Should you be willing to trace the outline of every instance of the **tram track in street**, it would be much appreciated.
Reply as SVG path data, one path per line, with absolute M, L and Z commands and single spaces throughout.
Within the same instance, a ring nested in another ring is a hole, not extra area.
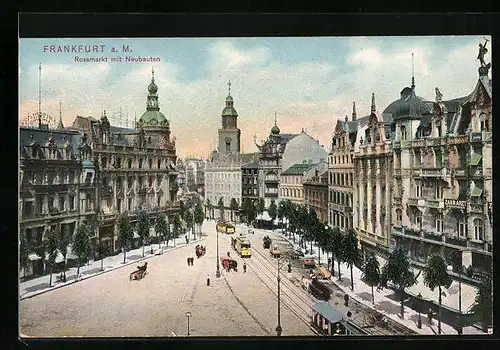
M 280 297 L 282 305 L 284 306 L 302 322 L 310 328 L 315 334 L 319 335 L 317 331 L 310 326 L 310 317 L 312 304 L 315 300 L 300 290 L 285 276 L 280 281 Z M 266 258 L 264 254 L 263 254 L 253 247 L 252 248 L 252 258 L 247 260 L 246 258 L 247 268 L 254 271 L 257 278 L 270 290 L 273 295 L 278 296 L 277 289 L 277 271 L 272 261 Z M 223 239 L 228 243 L 230 243 L 226 237 Z M 256 253 L 260 257 L 256 259 Z

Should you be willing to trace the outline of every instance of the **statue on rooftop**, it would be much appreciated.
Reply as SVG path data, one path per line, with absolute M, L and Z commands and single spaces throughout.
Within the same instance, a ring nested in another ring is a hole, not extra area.
M 481 60 L 480 61 L 481 66 L 484 67 L 486 66 L 484 59 L 485 54 L 488 52 L 488 49 L 486 48 L 487 42 L 490 40 L 486 39 L 484 44 L 479 43 L 479 51 L 477 59 Z

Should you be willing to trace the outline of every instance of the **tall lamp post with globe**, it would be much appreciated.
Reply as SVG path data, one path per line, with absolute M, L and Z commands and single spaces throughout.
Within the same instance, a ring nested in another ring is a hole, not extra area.
M 278 300 L 277 319 L 277 323 L 278 323 L 276 328 L 277 336 L 281 336 L 282 332 L 281 322 L 280 295 L 280 271 L 284 266 L 288 266 L 288 271 L 290 274 L 291 270 L 291 266 L 290 259 L 286 258 L 277 258 L 277 294 Z

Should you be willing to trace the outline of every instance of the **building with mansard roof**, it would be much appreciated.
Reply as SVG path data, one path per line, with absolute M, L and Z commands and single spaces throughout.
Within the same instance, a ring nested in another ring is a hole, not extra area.
M 175 140 L 171 138 L 170 123 L 160 110 L 159 103 L 158 90 L 152 70 L 151 82 L 148 87 L 146 110 L 137 122 L 135 128 L 124 128 L 111 125 L 105 113 L 100 119 L 76 117 L 72 127 L 89 136 L 91 142 L 93 154 L 93 161 L 97 169 L 97 199 L 97 209 L 99 216 L 98 238 L 107 253 L 111 254 L 122 247 L 118 237 L 117 219 L 120 214 L 127 212 L 131 218 L 131 223 L 135 222 L 139 210 L 145 210 L 153 220 L 159 213 L 173 214 L 178 211 L 177 192 L 177 173 L 175 167 L 177 161 Z
M 284 168 L 282 163 L 284 153 L 289 142 L 299 134 L 282 133 L 277 124 L 276 114 L 275 117 L 275 123 L 271 130 L 267 139 L 261 144 L 255 143 L 259 151 L 258 162 L 258 175 L 257 179 L 258 183 L 258 189 L 254 192 L 257 192 L 259 197 L 264 199 L 265 206 L 267 209 L 273 200 L 278 204 L 280 199 L 279 190 L 279 186 L 281 173 Z
M 39 247 L 45 242 L 50 231 L 55 231 L 67 239 L 71 238 L 80 223 L 96 218 L 96 195 L 95 168 L 92 160 L 92 153 L 90 143 L 86 136 L 74 131 L 64 130 L 51 130 L 42 128 L 20 127 L 20 161 L 19 214 L 20 234 L 25 236 L 28 247 L 28 265 L 20 271 L 20 276 L 39 275 L 44 273 L 46 256 L 42 256 L 37 253 Z M 60 263 L 65 259 L 59 251 L 55 263 Z M 71 245 L 66 259 L 71 260 L 76 258 L 71 252 Z
M 394 116 L 395 122 L 395 135 L 393 143 L 394 168 L 393 223 L 394 228 L 392 234 L 396 244 L 407 248 L 413 260 L 424 263 L 431 254 L 442 254 L 455 271 L 462 267 L 478 273 L 491 271 L 492 255 L 492 129 L 492 98 L 491 81 L 488 76 L 489 65 L 479 67 L 479 77 L 472 92 L 467 96 L 450 100 L 443 100 L 443 94 L 436 87 L 436 99 L 425 109 L 418 107 L 401 107 Z M 415 88 L 413 83 L 411 94 L 415 95 Z

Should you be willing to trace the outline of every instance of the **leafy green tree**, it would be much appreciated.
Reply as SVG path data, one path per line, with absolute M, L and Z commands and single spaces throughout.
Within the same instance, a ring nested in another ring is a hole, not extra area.
M 424 284 L 429 287 L 433 291 L 437 287 L 439 292 L 438 299 L 438 334 L 441 334 L 441 314 L 442 292 L 442 287 L 449 288 L 452 282 L 452 279 L 449 275 L 447 271 L 447 267 L 446 263 L 442 257 L 438 255 L 432 255 L 428 260 L 423 272 Z
M 315 239 L 318 245 L 318 252 L 320 253 L 318 259 L 321 263 L 321 252 L 322 250 L 325 255 L 327 245 L 329 238 L 328 234 L 329 230 L 329 228 L 319 221 L 317 230 L 315 234 Z
M 201 232 L 203 223 L 205 219 L 205 217 L 202 204 L 200 203 L 202 202 L 198 202 L 196 205 L 195 210 L 195 222 L 198 226 L 198 230 L 200 234 L 200 239 L 201 237 Z
M 416 282 L 415 275 L 410 269 L 410 263 L 406 253 L 403 247 L 397 247 L 391 254 L 387 262 L 382 270 L 382 279 L 386 281 L 391 281 L 396 287 L 400 294 L 401 310 L 401 316 L 404 320 L 404 307 L 405 289 L 413 286 Z
M 71 241 L 71 237 L 63 232 L 60 232 L 59 238 L 58 241 L 58 249 L 61 253 L 63 257 L 63 264 L 64 262 L 63 271 L 64 279 L 66 279 L 67 261 L 67 259 L 68 247 Z
M 193 216 L 194 216 L 192 209 L 190 209 L 186 211 L 186 214 L 184 220 L 188 229 L 193 227 L 194 225 L 194 220 Z M 192 230 L 191 232 L 193 233 Z
M 143 251 L 143 258 L 145 255 L 145 245 L 150 235 L 150 223 L 149 218 L 146 212 L 142 210 L 138 213 L 137 229 L 137 233 L 140 237 L 141 239 Z
M 178 237 L 181 231 L 182 224 L 182 220 L 180 215 L 175 215 L 174 218 L 173 223 L 174 235 L 174 239 Z
M 491 277 L 487 276 L 482 282 L 475 297 L 474 303 L 471 307 L 470 311 L 474 313 L 475 317 L 480 321 L 484 332 L 488 332 L 488 327 L 492 324 L 493 318 L 493 303 L 492 282 Z
M 55 261 L 57 257 L 58 253 L 58 235 L 56 231 L 52 230 L 48 232 L 46 244 L 47 248 L 48 256 L 49 254 L 47 261 L 49 269 L 50 277 L 49 282 L 49 286 L 52 286 L 52 278 L 53 270 L 55 266 Z
M 353 265 L 357 263 L 359 258 L 359 252 L 357 246 L 358 243 L 356 233 L 353 229 L 349 229 L 343 237 L 342 243 L 344 260 L 350 268 L 351 276 L 351 290 L 355 291 L 354 290 L 353 269 Z
M 77 278 L 80 273 L 80 267 L 87 259 L 91 251 L 91 246 L 89 228 L 85 223 L 80 223 L 73 237 L 72 243 L 72 247 L 73 253 L 78 257 Z
M 224 218 L 224 202 L 222 197 L 221 197 L 218 202 L 219 216 L 220 218 Z
M 265 202 L 264 198 L 259 198 L 259 199 L 257 207 L 257 212 L 258 214 L 262 214 L 265 210 Z
M 239 207 L 238 203 L 235 198 L 231 198 L 230 202 L 231 220 L 232 221 L 234 221 L 234 211 L 236 211 L 240 208 Z
M 333 271 L 333 265 L 335 260 L 337 261 L 338 265 L 338 276 L 337 276 L 339 281 L 342 281 L 341 272 L 341 263 L 344 262 L 342 243 L 343 243 L 343 236 L 338 227 L 334 227 L 333 229 L 331 241 L 332 247 L 333 249 L 332 268 Z
M 161 213 L 156 219 L 154 228 L 156 233 L 160 238 L 159 245 L 159 249 L 161 246 L 161 242 L 165 240 L 168 234 L 168 228 L 165 214 Z
M 19 250 L 19 260 L 20 266 L 24 271 L 25 275 L 29 265 L 29 248 L 28 243 L 26 237 L 24 233 L 20 233 L 20 238 L 19 245 L 20 243 Z
M 127 213 L 124 213 L 119 216 L 118 221 L 119 240 L 120 240 L 124 255 L 123 263 L 127 262 L 126 261 L 126 254 L 127 250 L 131 246 L 134 236 L 133 228 L 130 222 L 130 219 Z
M 379 262 L 374 254 L 370 254 L 366 260 L 363 269 L 363 273 L 362 278 L 371 288 L 372 300 L 372 304 L 374 304 L 374 286 L 377 286 L 380 282 L 380 269 Z
M 274 231 L 274 221 L 276 218 L 278 213 L 277 208 L 277 206 L 274 199 L 271 199 L 271 201 L 270 205 L 268 209 L 268 213 L 272 220 L 272 227 Z

